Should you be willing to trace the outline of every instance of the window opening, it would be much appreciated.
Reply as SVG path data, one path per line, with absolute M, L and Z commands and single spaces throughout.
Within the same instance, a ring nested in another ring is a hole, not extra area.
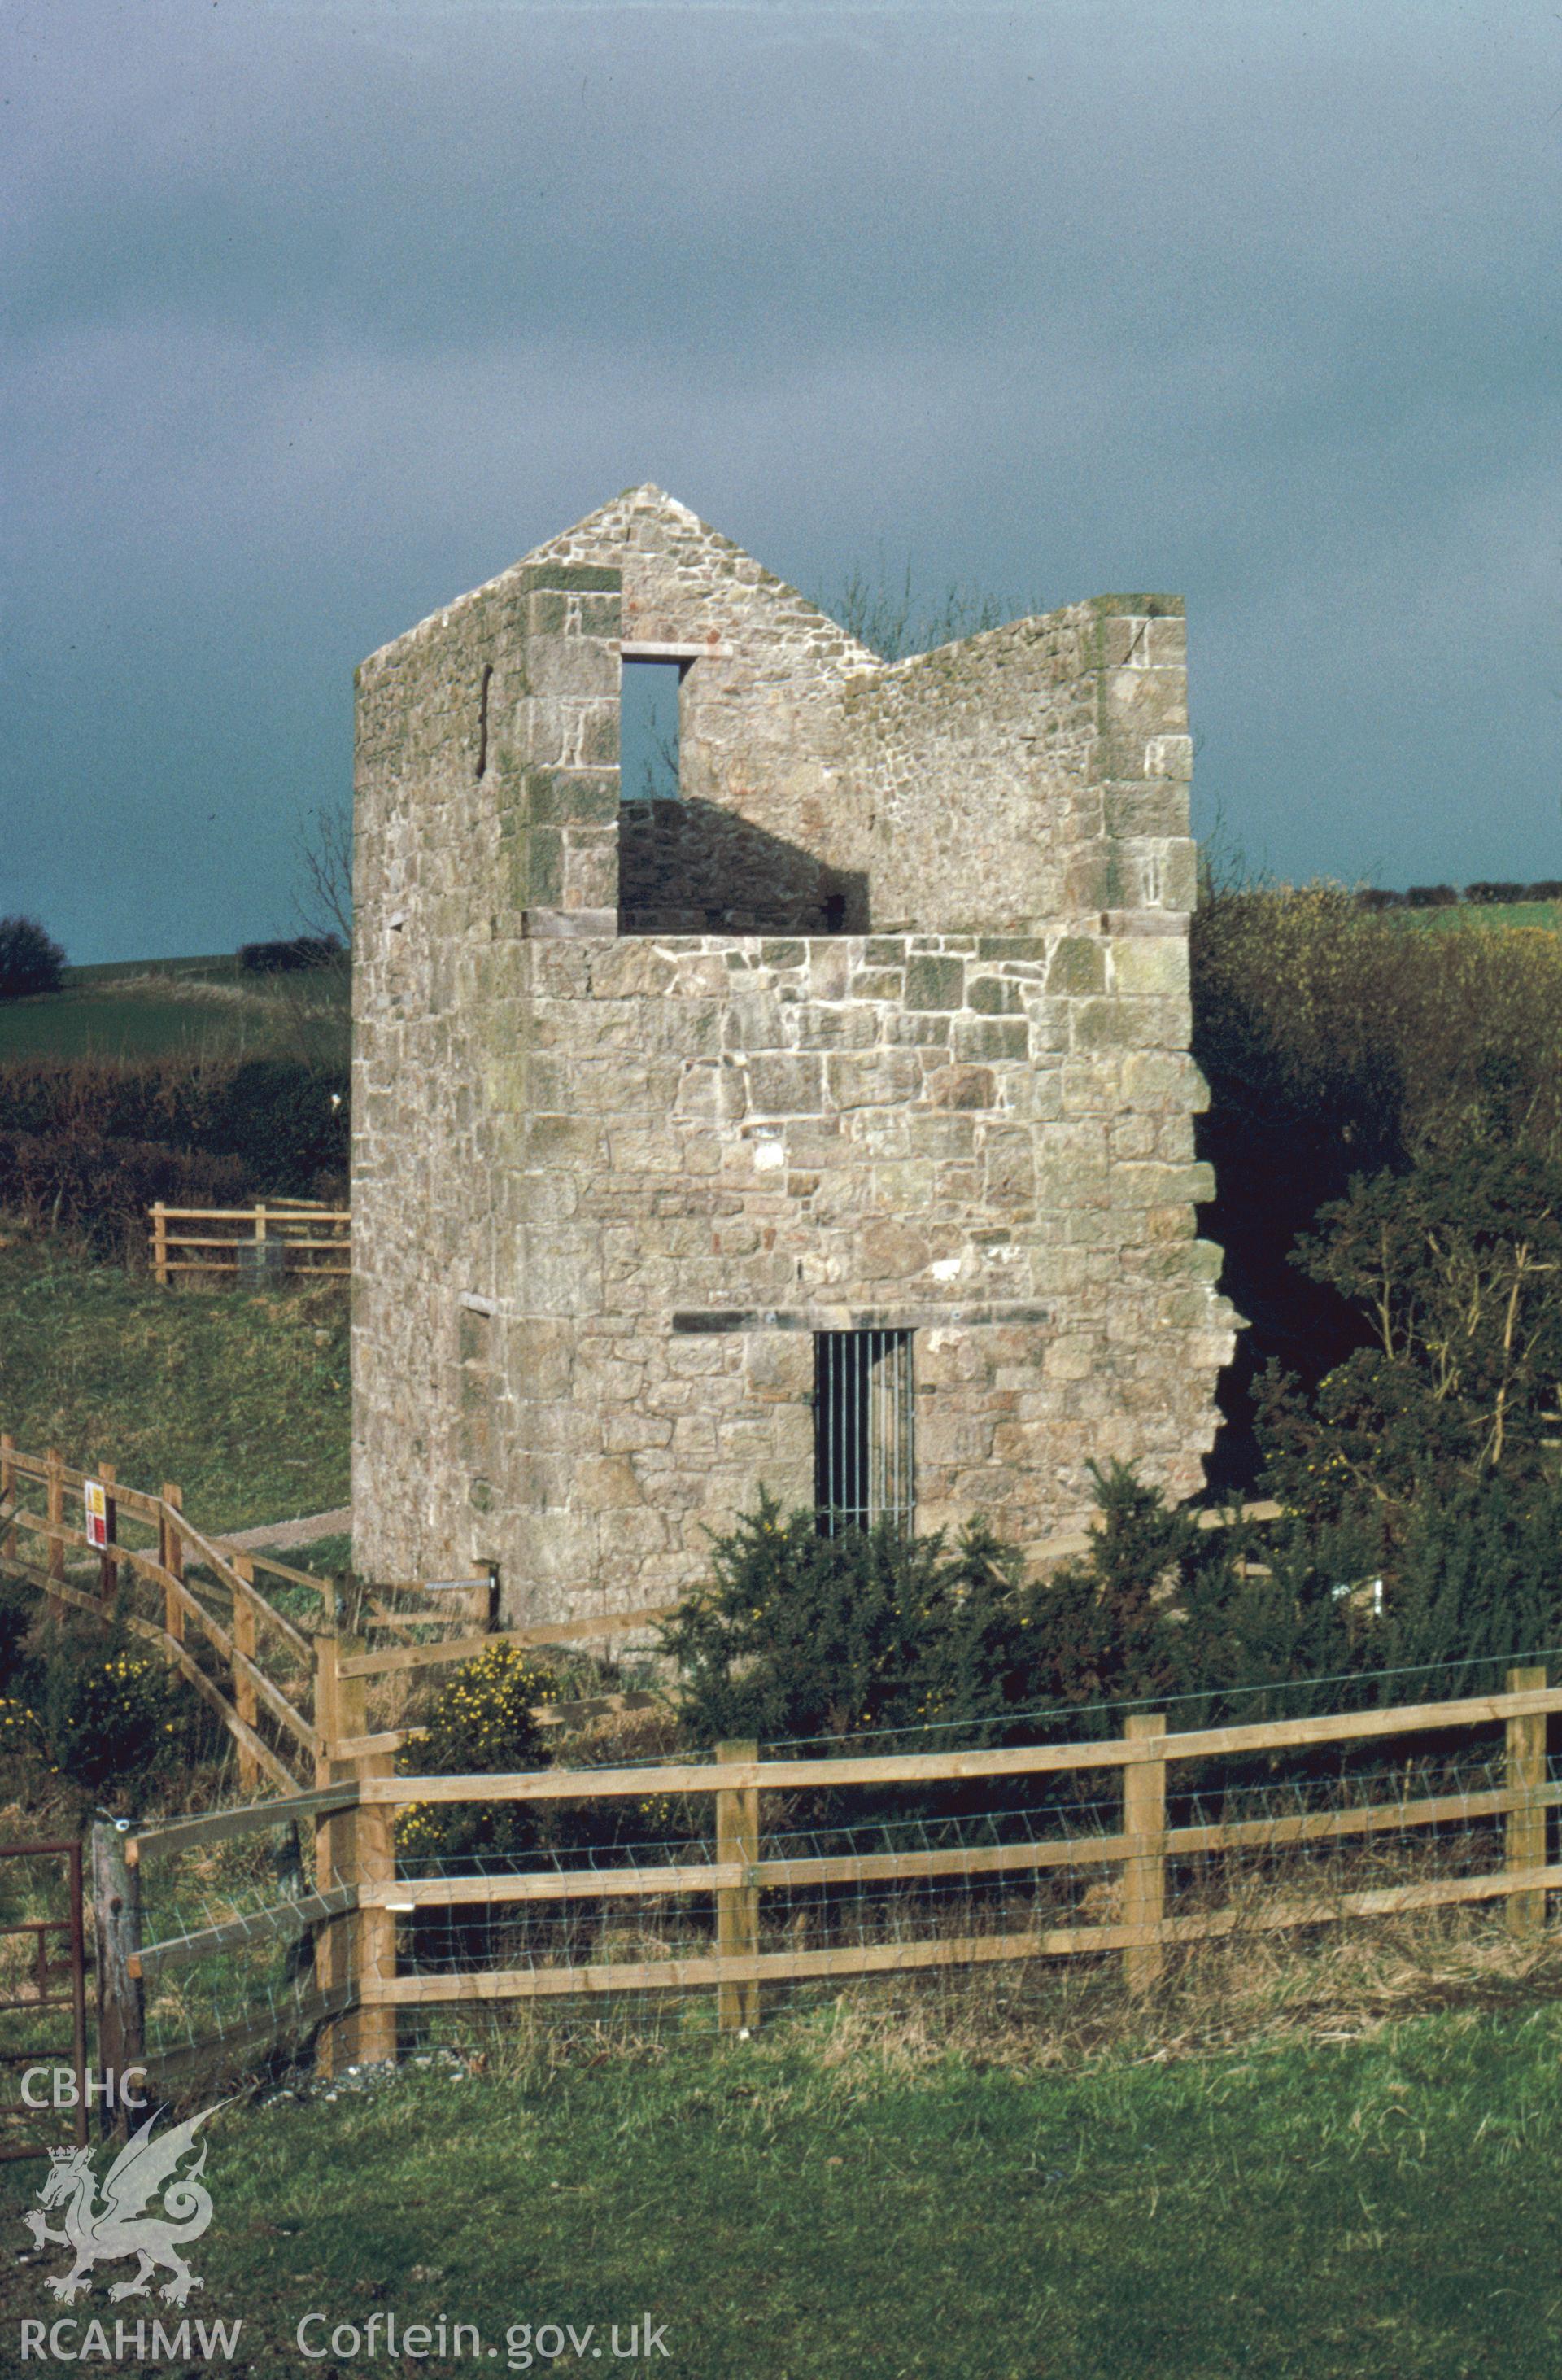
M 488 757 L 490 692 L 493 672 L 492 664 L 485 664 L 481 674 L 479 695 L 478 731 L 478 745 L 475 776 L 479 780 L 485 775 Z
M 870 1330 L 816 1334 L 815 1443 L 816 1447 L 816 1502 L 821 1533 L 832 1536 L 848 1527 L 867 1527 L 884 1519 L 909 1534 L 914 1515 L 912 1335 L 909 1331 Z
M 684 665 L 676 660 L 642 660 L 624 656 L 621 674 L 620 743 L 621 798 L 627 801 L 679 798 L 679 691 Z

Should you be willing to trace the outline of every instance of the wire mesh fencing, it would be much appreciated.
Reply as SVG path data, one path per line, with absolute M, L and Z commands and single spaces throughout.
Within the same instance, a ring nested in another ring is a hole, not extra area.
M 1098 1740 L 797 1758 L 784 1746 L 724 1745 L 703 1757 L 488 1777 L 411 1779 L 367 1773 L 322 1796 L 248 1814 L 248 1833 L 222 1837 L 244 1814 L 142 1839 L 142 1936 L 148 2056 L 191 2068 L 213 2042 L 229 2057 L 325 2026 L 327 2065 L 378 2059 L 488 2025 L 518 2034 L 601 2033 L 665 2043 L 749 2031 L 781 2015 L 847 2006 L 906 2017 L 987 2002 L 1035 2012 L 1082 1985 L 1140 2000 L 1211 1959 L 1261 1963 L 1327 1937 L 1503 1941 L 1521 1959 L 1544 1941 L 1548 1894 L 1562 1888 L 1549 1847 L 1562 1785 L 1545 1750 L 1547 1721 L 1562 1699 L 1532 1667 L 1506 1689 L 1442 1703 L 1171 1731 L 1143 1711 Z

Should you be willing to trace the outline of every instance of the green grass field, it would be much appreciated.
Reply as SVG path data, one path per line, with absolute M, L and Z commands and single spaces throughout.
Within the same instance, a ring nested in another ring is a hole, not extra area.
M 1465 903 L 1424 909 L 1397 909 L 1383 913 L 1392 917 L 1444 930 L 1474 929 L 1484 928 L 1532 928 L 1555 932 L 1562 929 L 1562 905 L 1553 902 L 1527 902 L 1513 904 L 1481 905 Z
M 192 2261 L 205 2283 L 189 2313 L 244 2324 L 235 2371 L 574 2369 L 567 2336 L 527 2365 L 542 2325 L 593 2326 L 580 2361 L 612 2367 L 610 2331 L 651 2318 L 667 2350 L 650 2362 L 684 2380 L 1550 2380 L 1562 2364 L 1562 2010 L 1524 2015 L 1445 2013 L 1353 2042 L 1271 2043 L 1229 2056 L 1017 2074 L 946 2060 L 908 2071 L 798 2032 L 672 2060 L 581 2058 L 562 2069 L 460 2081 L 436 2066 L 360 2096 L 226 2110 L 213 2121 L 206 2176 L 217 2213 Z M 393 2311 L 399 2325 L 466 2322 L 480 2334 L 477 2353 L 392 2363 L 382 2325 Z M 57 2249 L 30 2267 L 0 2267 L 0 2337 L 51 2309 L 40 2275 L 61 2266 Z M 355 2326 L 360 2345 L 307 2363 L 294 2343 L 298 2322 L 323 2313 L 305 2342 L 324 2349 L 335 2325 Z M 16 2207 L 38 2183 L 32 2167 L 0 2184 Z M 371 2315 L 381 2319 L 378 2366 L 360 2343 Z M 79 2313 L 107 2312 L 103 2281 Z
M 146 960 L 97 963 L 77 966 L 67 965 L 63 972 L 66 990 L 154 977 L 174 977 L 178 978 L 215 981 L 239 981 L 242 974 L 236 954 L 202 954 Z
M 166 1479 L 181 1485 L 191 1520 L 212 1529 L 239 1528 L 338 1507 L 348 1496 L 349 1382 L 345 1283 L 268 1294 L 244 1289 L 159 1290 L 147 1276 L 93 1261 L 62 1242 L 27 1236 L 11 1228 L 0 1248 L 0 1423 L 29 1453 L 53 1444 L 76 1466 L 111 1460 L 125 1483 L 154 1490 Z
M 341 1063 L 346 1055 L 350 980 L 347 969 L 265 980 L 242 977 L 232 958 L 68 970 L 60 993 L 0 1003 L 0 1065 L 9 1059 L 81 1056 L 146 1058 L 202 1052 L 214 1056 L 280 1054 Z

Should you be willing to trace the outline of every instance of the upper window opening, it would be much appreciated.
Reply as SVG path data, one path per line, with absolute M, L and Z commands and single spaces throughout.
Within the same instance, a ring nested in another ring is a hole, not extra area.
M 679 694 L 684 664 L 675 660 L 642 660 L 625 656 L 622 671 L 620 733 L 621 798 L 627 801 L 680 798 L 679 753 Z

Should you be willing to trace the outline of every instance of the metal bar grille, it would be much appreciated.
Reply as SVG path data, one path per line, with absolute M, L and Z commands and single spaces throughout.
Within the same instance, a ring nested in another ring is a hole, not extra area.
M 823 1533 L 833 1536 L 844 1527 L 867 1527 L 884 1519 L 909 1533 L 914 1517 L 913 1426 L 912 1333 L 885 1329 L 816 1335 L 816 1502 Z

